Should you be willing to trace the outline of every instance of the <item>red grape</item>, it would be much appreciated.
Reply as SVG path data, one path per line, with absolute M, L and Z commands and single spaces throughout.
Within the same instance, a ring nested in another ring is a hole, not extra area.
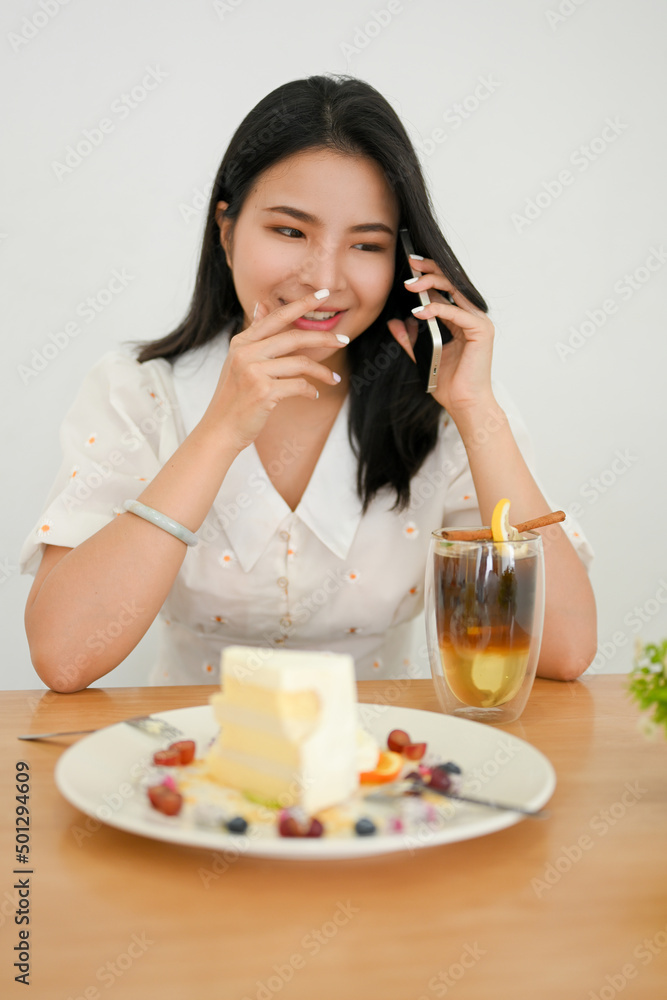
M 402 753 L 405 747 L 411 743 L 409 735 L 404 731 L 399 729 L 395 729 L 390 732 L 387 742 L 388 749 L 393 752 Z
M 171 789 L 164 785 L 155 785 L 148 788 L 148 796 L 151 803 L 154 808 L 166 815 L 171 816 L 177 815 L 181 810 L 183 802 L 183 798 L 181 794 Z
M 452 787 L 452 780 L 450 774 L 445 770 L 438 767 L 432 769 L 429 783 L 429 787 L 433 788 L 436 792 L 446 792 Z
M 169 750 L 175 750 L 179 755 L 181 765 L 187 765 L 193 761 L 195 754 L 195 742 L 192 740 L 181 740 L 175 742 L 170 745 Z
M 424 742 L 419 743 L 410 743 L 403 747 L 403 753 L 406 758 L 410 760 L 420 760 L 425 756 L 427 744 Z

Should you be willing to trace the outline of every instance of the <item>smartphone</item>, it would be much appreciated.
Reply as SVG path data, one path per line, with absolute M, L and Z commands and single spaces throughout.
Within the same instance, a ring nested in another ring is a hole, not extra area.
M 426 392 L 432 393 L 437 385 L 437 379 L 442 349 L 442 346 L 453 339 L 450 331 L 441 320 L 434 318 L 427 320 L 420 320 L 416 317 L 418 324 L 418 334 L 413 349 L 421 382 Z M 411 267 L 408 256 L 415 252 L 407 229 L 401 229 L 399 233 L 407 262 L 412 277 L 420 277 L 422 273 Z M 427 291 L 418 293 L 421 305 L 428 305 L 431 301 Z M 451 302 L 451 296 L 447 293 L 439 290 L 439 293 Z

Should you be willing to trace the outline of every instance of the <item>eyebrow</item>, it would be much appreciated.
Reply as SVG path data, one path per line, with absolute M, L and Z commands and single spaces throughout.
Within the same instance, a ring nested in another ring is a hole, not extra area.
M 282 205 L 263 209 L 263 211 L 268 212 L 279 213 L 288 215 L 300 221 L 316 225 L 322 225 L 321 220 L 309 213 L 291 206 L 287 206 Z M 395 235 L 394 229 L 382 222 L 368 222 L 349 227 L 349 232 L 385 232 L 391 236 Z

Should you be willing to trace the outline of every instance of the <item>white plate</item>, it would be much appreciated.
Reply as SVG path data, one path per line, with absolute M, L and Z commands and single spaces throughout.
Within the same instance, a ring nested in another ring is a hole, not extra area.
M 178 817 L 166 817 L 151 807 L 138 781 L 148 770 L 157 741 L 132 727 L 119 723 L 91 734 L 67 749 L 56 764 L 55 779 L 60 792 L 81 812 L 123 830 L 151 838 L 220 851 L 222 862 L 227 864 L 243 855 L 302 860 L 349 858 L 430 847 L 486 835 L 515 824 L 525 817 L 518 813 L 450 801 L 452 816 L 443 824 L 423 824 L 407 832 L 360 837 L 282 838 L 277 835 L 253 835 L 252 823 L 245 836 L 193 825 Z M 415 741 L 427 741 L 429 757 L 454 761 L 463 769 L 461 792 L 539 810 L 550 798 L 556 785 L 555 771 L 546 757 L 528 743 L 493 727 L 439 713 L 380 705 L 359 705 L 360 720 L 382 745 L 393 728 L 405 729 Z M 218 731 L 209 705 L 163 712 L 158 715 L 173 724 L 197 742 L 197 756 L 202 754 Z

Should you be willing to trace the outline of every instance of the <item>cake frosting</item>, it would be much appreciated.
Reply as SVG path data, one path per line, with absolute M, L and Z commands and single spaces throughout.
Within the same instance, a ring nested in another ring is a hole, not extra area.
M 222 691 L 211 696 L 211 704 L 221 730 L 206 759 L 207 769 L 218 782 L 264 802 L 286 807 L 299 806 L 308 814 L 341 803 L 358 788 L 358 730 L 354 665 L 350 655 L 247 647 L 226 647 L 221 657 Z

